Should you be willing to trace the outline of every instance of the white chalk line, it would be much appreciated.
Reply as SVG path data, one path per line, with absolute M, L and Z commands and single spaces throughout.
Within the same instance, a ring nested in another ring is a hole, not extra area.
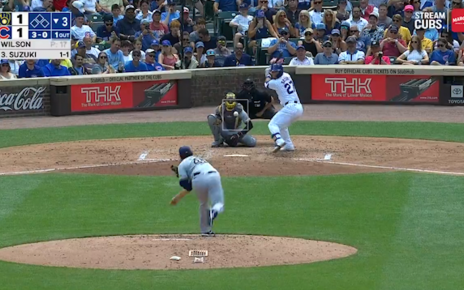
M 400 171 L 405 171 L 425 173 L 429 173 L 449 175 L 455 175 L 464 176 L 464 172 L 454 172 L 434 170 L 419 169 L 411 168 L 407 168 L 391 166 L 371 165 L 355 163 L 330 161 L 322 159 L 314 158 L 294 158 L 294 160 L 303 161 L 331 164 L 338 165 L 361 167 L 381 169 L 386 169 Z
M 154 241 L 189 241 L 194 239 L 184 238 L 161 238 L 159 239 L 151 239 Z

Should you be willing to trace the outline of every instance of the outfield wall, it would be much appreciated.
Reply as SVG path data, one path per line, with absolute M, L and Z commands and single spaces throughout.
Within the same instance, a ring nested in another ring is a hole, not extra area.
M 215 105 L 219 104 L 227 91 L 238 91 L 245 79 L 251 78 L 260 86 L 264 81 L 264 67 L 235 67 L 229 68 L 186 70 L 140 73 L 127 73 L 111 75 L 98 75 L 10 80 L 0 81 L 0 117 L 49 115 L 56 116 L 123 111 L 139 111 L 184 108 Z M 302 103 L 365 103 L 398 104 L 464 105 L 464 69 L 460 67 L 356 65 L 350 66 L 326 66 L 284 67 L 292 77 Z

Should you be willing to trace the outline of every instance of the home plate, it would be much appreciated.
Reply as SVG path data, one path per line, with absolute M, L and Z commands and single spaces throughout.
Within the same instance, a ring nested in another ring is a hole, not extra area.
M 228 155 L 224 155 L 224 157 L 248 157 L 248 155 L 238 154 L 232 154 Z

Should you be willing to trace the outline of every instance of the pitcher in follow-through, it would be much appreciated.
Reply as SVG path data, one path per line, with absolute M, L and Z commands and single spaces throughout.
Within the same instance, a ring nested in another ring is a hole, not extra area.
M 274 153 L 280 151 L 294 151 L 295 149 L 294 145 L 291 140 L 288 128 L 291 124 L 301 117 L 303 113 L 303 107 L 298 96 L 292 79 L 289 74 L 284 72 L 282 64 L 275 63 L 271 65 L 271 67 L 266 69 L 266 76 L 265 87 L 276 91 L 280 102 L 283 108 L 279 111 L 276 114 L 271 120 L 268 125 L 270 131 L 275 142 L 275 147 L 273 150 Z

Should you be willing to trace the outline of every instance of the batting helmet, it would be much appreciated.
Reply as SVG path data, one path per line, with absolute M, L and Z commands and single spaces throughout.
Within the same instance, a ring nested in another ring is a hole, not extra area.
M 232 92 L 228 92 L 226 95 L 227 102 L 226 100 L 225 102 L 226 106 L 226 110 L 231 111 L 235 108 L 236 104 L 235 98 L 235 94 Z
M 179 155 L 182 160 L 188 157 L 193 155 L 193 153 L 190 147 L 186 146 L 183 146 L 179 148 Z
M 273 64 L 272 64 L 271 68 L 271 72 L 278 72 L 277 74 L 272 77 L 276 78 L 280 78 L 282 76 L 283 72 L 284 72 L 283 67 L 281 64 L 277 63 Z

